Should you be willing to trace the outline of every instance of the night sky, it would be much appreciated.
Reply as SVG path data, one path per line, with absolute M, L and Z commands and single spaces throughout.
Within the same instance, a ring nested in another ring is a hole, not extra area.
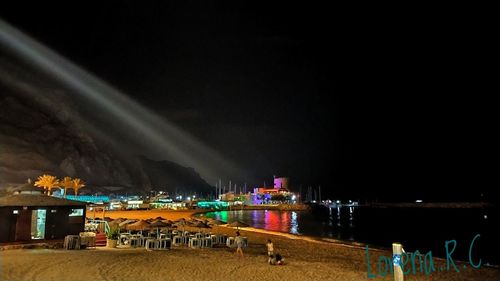
M 373 13 L 369 11 L 346 13 L 340 8 L 313 5 L 271 4 L 179 1 L 175 3 L 133 5 L 128 2 L 109 6 L 86 4 L 68 6 L 23 8 L 22 4 L 0 9 L 0 17 L 52 48 L 192 134 L 248 171 L 250 184 L 270 182 L 273 175 L 290 176 L 295 188 L 321 185 L 324 192 L 332 196 L 390 199 L 407 196 L 431 199 L 477 199 L 482 191 L 490 197 L 494 189 L 488 181 L 494 170 L 487 162 L 495 158 L 492 149 L 496 132 L 492 80 L 490 57 L 494 41 L 490 33 L 492 26 L 488 19 L 453 13 Z

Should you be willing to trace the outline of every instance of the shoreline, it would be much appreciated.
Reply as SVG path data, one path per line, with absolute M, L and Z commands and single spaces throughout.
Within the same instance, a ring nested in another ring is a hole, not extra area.
M 1 265 L 0 280 L 125 280 L 159 281 L 164 280 L 246 280 L 250 281 L 341 280 L 370 280 L 369 273 L 377 276 L 372 280 L 393 280 L 393 276 L 389 273 L 384 277 L 379 273 L 378 260 L 383 257 L 392 257 L 392 251 L 370 249 L 368 260 L 363 247 L 334 243 L 309 237 L 245 227 L 239 229 L 241 235 L 248 238 L 249 246 L 243 249 L 244 258 L 238 258 L 234 248 L 222 247 L 191 249 L 184 246 L 176 247 L 166 251 L 148 251 L 143 248 L 127 249 L 118 248 L 113 249 L 105 248 L 78 250 L 50 249 L 31 249 L 0 251 L 0 259 Z M 470 280 L 500 280 L 500 269 L 483 267 L 476 269 L 462 269 L 459 262 L 461 272 L 447 271 L 437 271 L 427 275 L 423 272 L 418 272 L 414 275 L 407 276 L 407 280 L 434 280 L 447 281 Z M 192 210 L 186 211 L 126 211 L 110 212 L 110 217 L 144 218 L 161 216 L 170 219 L 183 216 L 186 220 L 199 213 Z M 272 266 L 267 263 L 266 241 L 272 239 L 276 253 L 280 253 L 285 259 L 285 266 Z M 209 232 L 234 236 L 237 228 L 226 226 L 214 226 Z M 446 266 L 445 261 L 434 258 L 436 268 Z M 184 230 L 199 231 L 197 227 L 185 226 Z M 26 263 L 32 267 L 26 271 Z M 56 266 L 64 263 L 64 267 Z
M 251 227 L 240 228 L 240 232 L 243 231 L 253 233 L 260 235 L 271 235 L 277 237 L 293 240 L 300 240 L 305 242 L 323 245 L 331 245 L 365 251 L 368 245 L 370 252 L 374 252 L 383 253 L 392 252 L 392 247 L 388 246 L 386 247 L 374 244 L 352 241 L 341 240 L 332 238 L 318 237 L 305 235 L 293 234 L 284 232 L 274 231 Z M 161 213 L 166 216 L 165 218 L 173 220 L 181 218 L 180 216 L 185 219 L 204 218 L 204 213 L 217 212 L 213 210 L 203 209 L 194 209 L 192 210 L 138 210 L 116 211 L 109 211 L 112 212 L 116 212 L 113 216 L 109 216 L 115 219 L 124 212 L 138 213 L 131 217 L 124 217 L 131 219 L 137 219 L 141 218 L 145 219 L 157 217 L 156 213 Z M 234 228 L 226 225 L 219 225 L 215 227 L 227 229 L 222 233 L 230 235 Z M 496 269 L 500 268 L 500 265 L 490 264 L 482 266 Z M 434 259 L 446 262 L 446 258 L 437 256 L 433 256 Z M 456 259 L 452 260 L 462 264 L 467 263 L 467 261 Z M 197 231 L 197 228 L 192 228 L 192 231 Z M 188 229 L 191 227 L 187 226 L 184 228 Z M 170 218 L 172 215 L 175 219 Z

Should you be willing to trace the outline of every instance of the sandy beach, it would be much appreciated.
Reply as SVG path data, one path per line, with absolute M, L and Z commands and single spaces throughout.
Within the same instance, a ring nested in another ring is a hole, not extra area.
M 186 247 L 176 247 L 166 251 L 147 251 L 143 249 L 114 249 L 102 248 L 70 251 L 66 250 L 51 249 L 11 250 L 0 251 L 0 280 L 18 281 L 23 280 L 147 280 L 155 281 L 168 280 L 288 280 L 393 280 L 392 276 L 369 278 L 367 274 L 366 252 L 363 246 L 345 245 L 283 234 L 276 234 L 250 228 L 240 229 L 241 235 L 249 237 L 249 247 L 244 249 L 245 258 L 236 257 L 233 249 L 222 247 L 206 249 L 190 249 Z M 463 263 L 457 263 L 461 271 L 438 271 L 428 274 L 419 272 L 405 276 L 405 280 L 500 280 L 500 269 L 493 268 L 463 269 Z M 189 211 L 180 212 L 164 211 L 138 211 L 128 212 L 105 213 L 111 217 L 144 218 L 161 216 L 170 219 L 192 216 L 193 212 Z M 284 255 L 286 264 L 281 266 L 268 265 L 265 245 L 266 239 L 273 239 L 275 251 Z M 370 248 L 371 273 L 378 274 L 377 259 L 382 255 L 388 257 L 392 254 L 388 251 Z M 234 236 L 235 229 L 219 226 L 208 230 L 215 233 L 224 233 Z M 434 259 L 436 269 L 444 268 L 446 260 Z

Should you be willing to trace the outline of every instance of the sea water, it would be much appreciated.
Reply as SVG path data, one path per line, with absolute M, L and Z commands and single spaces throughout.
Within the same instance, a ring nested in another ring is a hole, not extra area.
M 456 241 L 457 246 L 453 254 L 456 260 L 467 261 L 469 257 L 469 247 L 466 247 L 474 237 L 479 234 L 480 238 L 475 241 L 474 256 L 482 259 L 482 265 L 500 265 L 499 248 L 496 240 L 500 237 L 500 232 L 496 226 L 500 222 L 496 212 L 491 209 L 429 208 L 400 208 L 344 207 L 339 209 L 333 208 L 320 212 L 298 211 L 256 210 L 221 211 L 208 213 L 204 216 L 225 221 L 239 220 L 257 228 L 272 231 L 322 238 L 326 240 L 332 239 L 339 240 L 349 243 L 356 242 L 367 244 L 371 247 L 391 248 L 392 243 L 397 242 L 403 245 L 404 250 L 411 253 L 416 251 L 425 252 L 432 251 L 434 256 L 446 258 L 446 250 L 443 246 L 446 241 Z

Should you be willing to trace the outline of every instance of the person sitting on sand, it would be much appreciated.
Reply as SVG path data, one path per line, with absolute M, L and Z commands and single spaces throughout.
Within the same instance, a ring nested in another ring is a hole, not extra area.
M 277 255 L 270 255 L 269 257 L 269 261 L 268 261 L 270 265 L 284 265 L 284 258 L 279 254 L 275 254 Z
M 243 257 L 243 253 L 242 249 L 243 245 L 243 239 L 240 235 L 239 231 L 236 232 L 235 243 L 237 247 L 236 251 L 237 252 L 235 253 L 240 255 L 240 257 Z
M 284 263 L 284 258 L 278 253 L 275 258 L 277 266 L 278 265 L 283 265 Z

